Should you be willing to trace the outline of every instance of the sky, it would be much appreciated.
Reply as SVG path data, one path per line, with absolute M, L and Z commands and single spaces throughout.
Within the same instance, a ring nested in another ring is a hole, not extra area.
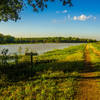
M 42 12 L 41 11 L 37 13 L 33 11 L 31 7 L 27 7 L 20 13 L 21 19 L 16 22 L 11 21 L 5 22 L 0 22 L 0 33 L 2 33 L 5 35 L 11 35 L 17 37 L 50 37 L 54 36 L 59 37 L 59 36 L 64 37 L 68 37 L 70 36 L 75 37 L 88 38 L 99 39 L 100 41 L 100 5 L 100 0 L 72 0 L 73 6 L 74 7 L 62 6 L 62 3 L 58 0 L 55 1 L 57 2 L 48 2 L 48 8 L 46 9 Z

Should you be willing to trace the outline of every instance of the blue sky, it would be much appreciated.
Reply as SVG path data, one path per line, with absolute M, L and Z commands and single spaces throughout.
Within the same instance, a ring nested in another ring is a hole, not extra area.
M 57 2 L 49 3 L 48 4 L 48 9 L 46 9 L 42 12 L 37 13 L 32 11 L 32 8 L 30 7 L 25 8 L 20 14 L 22 19 L 16 22 L 11 21 L 7 22 L 0 22 L 0 33 L 7 35 L 7 34 L 19 37 L 36 37 L 53 36 L 66 36 L 64 37 L 71 36 L 87 38 L 94 38 L 99 39 L 100 35 L 100 5 L 100 0 L 72 0 L 74 6 L 70 8 L 71 7 L 66 6 L 62 6 L 62 4 L 57 0 L 55 1 Z

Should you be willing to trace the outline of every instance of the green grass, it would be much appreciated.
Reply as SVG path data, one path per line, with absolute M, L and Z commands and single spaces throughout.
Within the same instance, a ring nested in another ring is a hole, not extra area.
M 52 62 L 35 64 L 32 67 L 29 62 L 29 58 L 24 56 L 22 57 L 17 65 L 13 63 L 11 64 L 12 63 L 2 66 L 0 66 L 0 100 L 73 100 L 76 90 L 76 86 L 77 82 L 76 79 L 79 75 L 79 72 L 83 72 L 82 71 L 84 68 L 84 54 L 85 44 L 81 44 L 83 45 L 69 47 L 69 48 L 61 50 L 56 50 L 48 52 L 43 55 L 33 58 L 40 61 L 42 60 L 46 60 L 51 59 L 56 60 Z
M 68 48 L 66 48 L 62 50 L 58 49 L 59 50 L 50 51 L 46 53 L 45 54 L 40 56 L 39 59 L 55 59 L 60 60 L 65 59 L 65 57 L 70 55 L 81 51 L 81 53 L 83 49 L 84 51 L 84 48 L 85 44 L 81 44 L 83 45 L 76 46 L 72 46 Z
M 68 78 L 60 79 L 62 78 L 54 79 L 45 79 L 45 77 L 44 76 L 49 74 L 50 76 L 50 77 L 53 75 L 50 75 L 50 73 L 53 74 L 51 73 L 53 72 L 49 72 L 44 75 L 43 73 L 41 77 L 40 75 L 41 78 L 33 81 L 27 82 L 23 83 L 25 82 L 20 82 L 11 86 L 9 86 L 6 88 L 0 90 L 0 96 L 1 94 L 0 99 L 2 100 L 1 98 L 5 99 L 4 100 L 9 98 L 10 100 L 14 99 L 12 100 L 34 100 L 32 99 L 41 100 L 56 100 L 54 99 L 61 100 L 65 100 L 73 98 L 74 94 L 74 87 L 75 83 L 74 78 Z M 57 73 L 53 73 L 54 76 L 55 75 L 60 76 L 60 74 L 63 74 L 65 76 L 63 72 L 55 72 Z
M 89 52 L 90 50 L 90 54 L 91 62 L 94 68 L 95 72 L 99 72 L 100 74 L 100 56 L 99 56 L 96 54 L 90 49 Z M 96 43 L 95 46 L 96 48 Z M 93 45 L 94 47 L 94 44 Z M 97 45 L 98 45 L 98 44 L 97 43 Z
M 92 44 L 96 49 L 100 50 L 100 42 L 96 42 L 98 43 L 92 43 Z

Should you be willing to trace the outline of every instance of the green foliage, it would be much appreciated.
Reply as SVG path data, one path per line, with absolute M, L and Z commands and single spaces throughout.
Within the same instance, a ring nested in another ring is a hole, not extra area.
M 47 8 L 47 4 L 49 0 L 42 0 L 44 1 L 38 0 L 28 0 L 28 4 L 32 6 L 34 11 L 36 11 L 36 12 L 40 10 L 42 10 L 43 12 L 44 8 Z M 66 5 L 72 6 L 72 2 L 71 1 L 73 0 L 65 0 L 64 1 L 60 1 L 64 7 Z M 50 0 L 52 2 L 56 0 Z
M 45 38 L 16 38 L 16 42 L 19 43 L 83 43 L 96 42 L 96 40 L 90 39 L 86 39 L 71 37 L 49 37 Z
M 7 64 L 7 57 L 8 49 L 3 49 L 1 53 L 2 55 L 2 64 Z
M 17 21 L 20 17 L 19 18 L 19 13 L 21 10 L 23 6 L 23 0 L 0 0 L 0 21 L 6 21 L 10 20 Z
M 7 43 L 15 43 L 15 38 L 9 35 L 6 35 L 6 36 L 2 34 L 0 34 L 0 44 Z
M 96 42 L 96 40 L 90 39 L 84 39 L 72 37 L 65 37 L 67 38 L 63 37 L 54 37 L 40 38 L 16 38 L 12 36 L 0 34 L 0 44 L 7 43 L 85 43 L 92 42 Z
M 29 4 L 33 9 L 33 11 L 37 11 L 36 12 L 40 10 L 38 9 L 43 10 L 45 9 L 43 8 L 47 8 L 47 4 L 48 0 L 26 0 L 28 1 L 24 0 L 0 0 L 0 21 L 6 21 L 10 20 L 17 21 L 19 18 L 20 20 L 19 14 L 21 11 L 25 6 L 25 5 Z M 64 6 L 68 4 L 71 6 L 72 6 L 71 0 L 63 0 L 65 1 L 60 1 L 62 2 Z M 52 1 L 56 1 L 54 0 L 49 0 Z

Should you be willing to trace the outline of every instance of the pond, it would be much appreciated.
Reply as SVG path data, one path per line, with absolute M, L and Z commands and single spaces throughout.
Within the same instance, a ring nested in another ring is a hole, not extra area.
M 42 54 L 48 51 L 50 51 L 56 49 L 62 49 L 66 48 L 70 46 L 78 45 L 81 43 L 41 43 L 37 44 L 12 44 L 0 45 L 0 55 L 1 53 L 1 52 L 4 48 L 9 50 L 9 54 L 16 54 L 14 53 L 21 54 L 25 54 L 25 52 L 32 52 L 30 51 L 35 52 L 39 53 L 37 54 Z

